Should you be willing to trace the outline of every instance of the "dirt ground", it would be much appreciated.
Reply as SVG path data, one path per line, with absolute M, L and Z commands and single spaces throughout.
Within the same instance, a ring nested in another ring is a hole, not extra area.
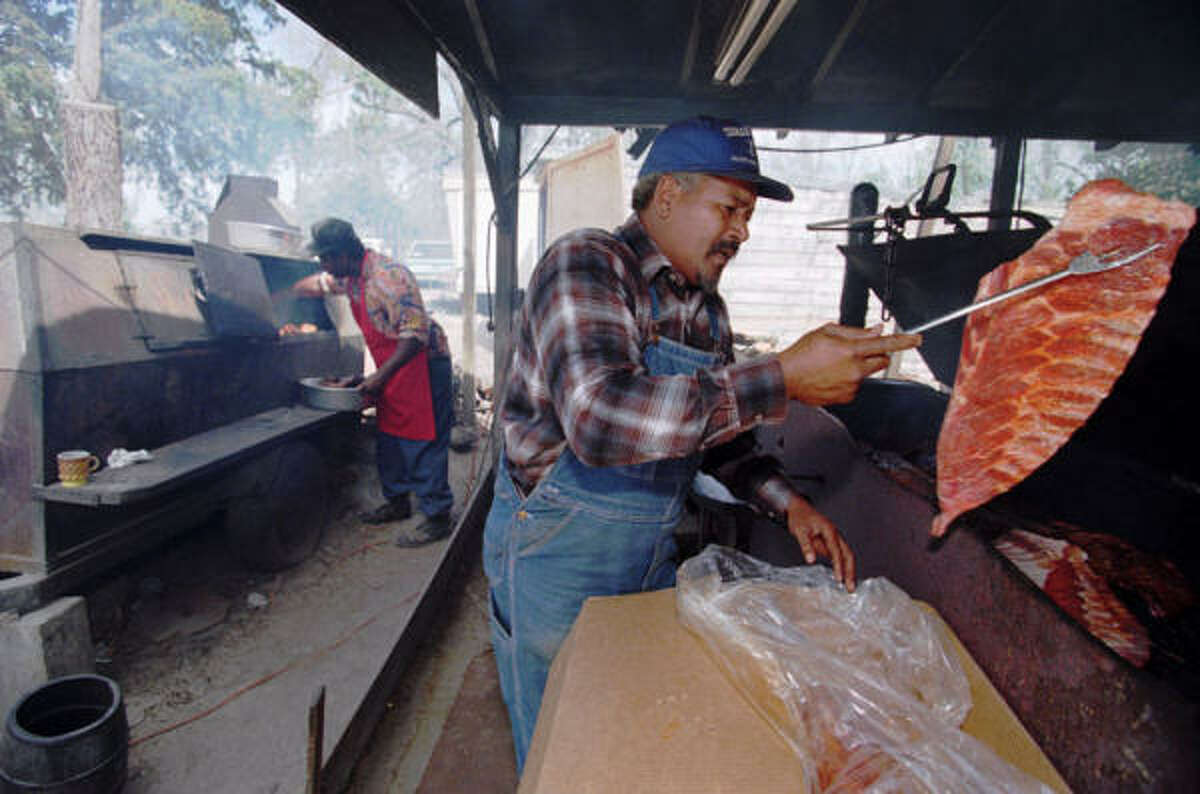
M 420 521 L 419 515 L 394 525 L 363 525 L 357 514 L 380 500 L 374 469 L 370 428 L 364 427 L 353 457 L 334 470 L 338 484 L 334 516 L 317 551 L 303 563 L 279 573 L 265 574 L 248 569 L 229 546 L 219 525 L 204 525 L 111 573 L 86 594 L 98 672 L 112 677 L 122 687 L 131 734 L 128 794 L 150 793 L 299 791 L 303 789 L 307 708 L 317 687 L 327 686 L 326 755 L 357 705 L 356 694 L 369 685 L 437 563 L 445 540 L 414 549 L 396 548 L 391 539 L 398 528 Z M 480 444 L 452 455 L 451 477 L 459 512 L 486 468 Z M 402 785 L 361 790 L 407 790 Z
M 442 554 L 446 540 L 413 549 L 397 548 L 391 539 L 398 529 L 420 521 L 419 512 L 405 522 L 374 527 L 359 521 L 359 513 L 382 502 L 374 466 L 373 427 L 367 422 L 329 474 L 335 483 L 331 519 L 317 551 L 298 566 L 276 573 L 255 572 L 240 560 L 216 521 L 193 529 L 104 575 L 85 592 L 98 672 L 114 679 L 122 688 L 131 736 L 126 794 L 302 791 L 306 780 L 307 710 L 319 688 L 326 688 L 325 752 L 327 756 L 398 639 Z M 413 791 L 437 736 L 439 714 L 453 699 L 465 665 L 486 646 L 486 592 L 480 571 L 473 569 L 456 602 L 462 618 L 430 640 L 451 644 L 418 660 L 388 707 L 384 741 L 369 746 L 370 763 L 355 771 L 352 792 Z M 486 434 L 471 431 L 460 410 L 450 464 L 456 514 L 461 514 L 479 478 L 488 474 Z M 486 394 L 491 385 L 492 355 L 484 318 L 479 318 L 476 385 Z M 434 311 L 450 339 L 456 367 L 462 323 L 458 314 Z M 491 406 L 484 398 L 477 407 L 475 428 L 488 426 Z
M 308 711 L 316 691 L 326 688 L 325 753 L 326 758 L 398 639 L 445 548 L 445 540 L 414 549 L 397 548 L 391 540 L 398 529 L 420 521 L 419 513 L 405 522 L 374 527 L 358 520 L 362 511 L 382 502 L 374 466 L 373 428 L 368 422 L 329 473 L 335 484 L 331 517 L 318 550 L 300 565 L 274 574 L 250 570 L 230 547 L 218 522 L 202 525 L 105 574 L 85 591 L 98 672 L 116 680 L 123 692 L 131 736 L 126 794 L 304 791 Z M 439 628 L 436 647 L 418 659 L 389 706 L 380 735 L 363 754 L 371 760 L 355 771 L 351 792 L 414 791 L 467 662 L 486 648 L 486 588 L 476 564 L 455 603 L 460 619 Z M 450 471 L 458 515 L 488 467 L 487 434 L 470 432 L 460 413 Z M 476 385 L 487 392 L 491 386 L 492 354 L 484 319 L 477 316 L 480 337 L 476 352 Z M 462 322 L 454 312 L 434 311 L 450 339 L 456 367 Z M 491 404 L 480 401 L 475 427 L 487 427 Z M 482 439 L 467 448 L 472 435 Z

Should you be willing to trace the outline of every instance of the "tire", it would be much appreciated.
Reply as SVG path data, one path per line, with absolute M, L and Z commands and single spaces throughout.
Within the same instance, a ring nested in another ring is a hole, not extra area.
M 115 681 L 100 675 L 85 674 L 56 678 L 27 693 L 8 711 L 0 749 L 0 793 L 39 792 L 43 794 L 115 794 L 124 787 L 127 771 L 129 734 L 122 694 Z
M 270 572 L 292 567 L 309 557 L 318 547 L 330 515 L 329 485 L 325 463 L 317 448 L 309 441 L 292 441 L 274 448 L 238 472 L 238 495 L 231 500 L 225 512 L 225 532 L 231 548 L 250 568 Z

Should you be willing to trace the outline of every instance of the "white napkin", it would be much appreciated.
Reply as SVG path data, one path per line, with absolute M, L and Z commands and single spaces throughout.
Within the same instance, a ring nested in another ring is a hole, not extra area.
M 111 451 L 107 459 L 107 466 L 111 468 L 118 468 L 133 464 L 138 462 L 152 460 L 153 456 L 145 449 L 130 451 L 123 448 L 116 448 Z

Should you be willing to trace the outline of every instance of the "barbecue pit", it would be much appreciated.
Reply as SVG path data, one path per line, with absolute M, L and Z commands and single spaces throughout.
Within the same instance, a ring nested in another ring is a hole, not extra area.
M 221 517 L 237 552 L 257 567 L 277 569 L 311 552 L 320 536 L 327 431 L 357 415 L 305 407 L 299 401 L 299 378 L 359 374 L 363 365 L 363 342 L 343 299 L 291 299 L 284 287 L 318 268 L 314 260 L 276 250 L 257 252 L 217 245 L 9 223 L 0 226 L 0 302 L 4 327 L 0 347 L 0 400 L 4 413 L 0 452 L 0 610 L 27 611 L 67 591 L 93 575 L 209 518 Z M 55 453 L 78 447 L 105 459 L 113 449 L 148 450 L 155 459 L 122 469 L 102 468 L 85 487 L 67 488 L 57 482 Z M 309 332 L 280 336 L 285 323 Z
M 824 410 L 794 404 L 784 425 L 759 429 L 760 445 L 779 454 L 792 480 L 807 487 L 816 506 L 837 523 L 856 553 L 859 577 L 884 575 L 914 597 L 933 604 L 952 626 L 1064 777 L 1081 790 L 1190 790 L 1200 778 L 1200 760 L 1180 749 L 1192 745 L 1200 714 L 1200 645 L 1194 593 L 1200 592 L 1200 476 L 1190 392 L 1182 379 L 1199 350 L 1194 321 L 1200 306 L 1200 236 L 1195 227 L 1176 257 L 1170 285 L 1124 374 L 1085 425 L 1053 457 L 1010 492 L 961 517 L 940 542 L 928 536 L 936 504 L 936 443 L 948 400 L 946 390 L 910 381 L 869 379 L 852 403 Z M 910 325 L 971 301 L 977 277 L 1032 245 L 1039 234 L 1018 228 L 1011 231 L 961 232 L 903 241 L 887 275 L 884 265 L 886 243 L 859 239 L 844 247 L 848 270 L 876 294 L 902 325 Z M 1067 542 L 1086 537 L 1091 563 L 1149 632 L 1152 654 L 1143 666 L 1132 665 L 1074 619 L 998 550 L 997 540 L 1013 528 Z M 803 565 L 796 546 L 781 528 L 736 509 L 727 509 L 709 528 L 757 557 L 779 565 Z M 919 350 L 939 380 L 953 382 L 964 323 L 939 327 L 940 337 Z M 1119 777 L 1111 760 L 1132 757 L 1149 778 Z

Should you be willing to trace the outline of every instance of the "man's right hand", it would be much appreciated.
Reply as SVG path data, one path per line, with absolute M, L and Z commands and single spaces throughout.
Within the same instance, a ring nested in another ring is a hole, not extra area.
M 907 334 L 882 335 L 881 326 L 865 329 L 829 323 L 806 334 L 779 355 L 789 398 L 815 405 L 828 405 L 848 402 L 853 399 L 862 380 L 871 374 L 886 368 L 891 353 L 916 347 L 921 343 L 921 335 Z

